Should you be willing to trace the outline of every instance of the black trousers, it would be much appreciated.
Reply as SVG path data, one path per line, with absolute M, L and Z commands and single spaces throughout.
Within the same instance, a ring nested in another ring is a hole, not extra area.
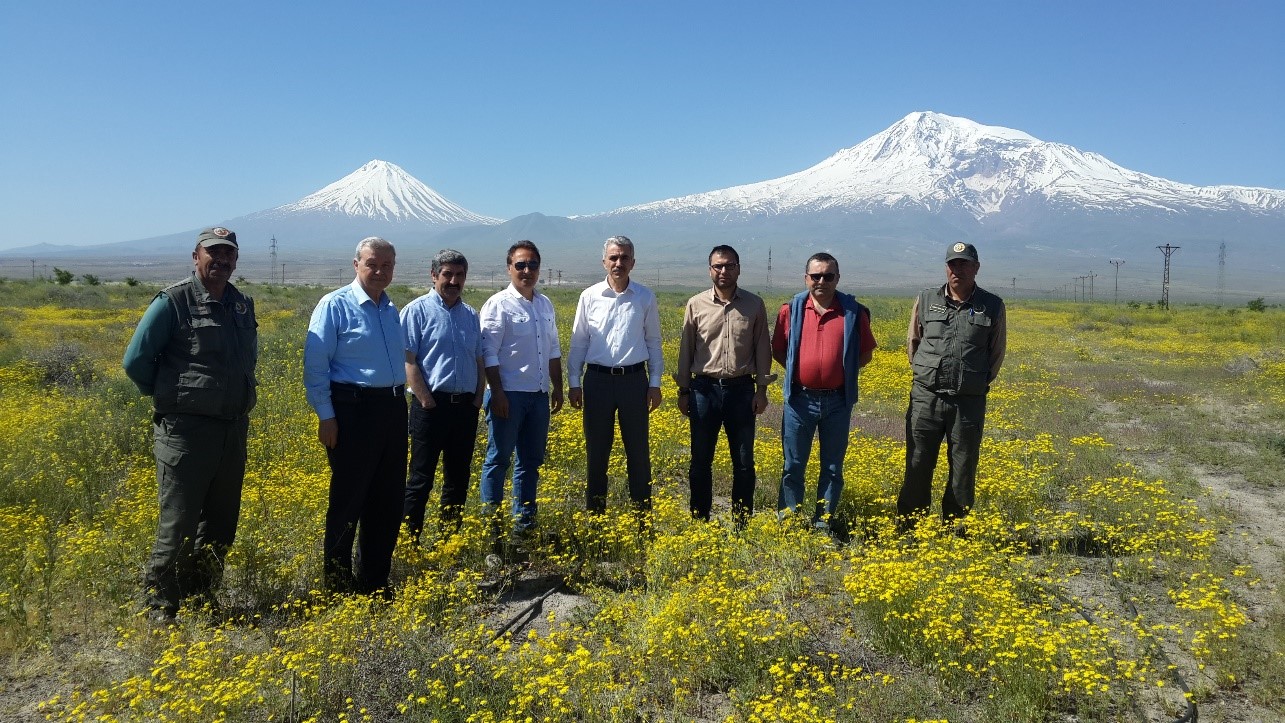
M 590 370 L 585 371 L 582 384 L 583 402 L 583 423 L 587 454 L 587 508 L 594 512 L 605 512 L 608 492 L 607 470 L 618 416 L 621 437 L 625 450 L 630 498 L 638 509 L 650 509 L 652 476 L 649 442 L 649 419 L 647 405 L 648 376 L 643 370 L 618 376 Z
M 375 396 L 331 388 L 338 429 L 338 444 L 327 452 L 332 471 L 324 541 L 324 569 L 327 588 L 333 591 L 368 593 L 388 588 L 391 559 L 400 527 L 407 463 L 407 405 L 404 395 Z M 356 557 L 352 550 L 356 540 Z
M 466 503 L 470 482 L 470 468 L 475 448 L 479 415 L 472 393 L 460 394 L 432 393 L 436 406 L 432 409 L 425 409 L 412 397 L 409 414 L 410 464 L 402 513 L 410 532 L 418 540 L 424 524 L 426 506 L 434 484 L 439 458 L 442 463 L 441 518 L 445 521 L 459 521 Z

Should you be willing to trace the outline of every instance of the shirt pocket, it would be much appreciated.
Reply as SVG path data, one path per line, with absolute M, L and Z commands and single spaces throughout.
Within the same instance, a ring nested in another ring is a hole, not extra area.
M 535 332 L 535 320 L 533 316 L 526 312 L 511 312 L 506 315 L 506 322 L 509 329 L 514 336 L 523 337 L 532 336 Z

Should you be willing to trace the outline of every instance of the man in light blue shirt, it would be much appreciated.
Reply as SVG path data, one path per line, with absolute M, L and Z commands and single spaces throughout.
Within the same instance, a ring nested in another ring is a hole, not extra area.
M 358 244 L 354 258 L 355 280 L 349 285 L 323 296 L 312 314 L 304 350 L 303 376 L 308 401 L 318 416 L 318 440 L 325 446 L 332 471 L 323 551 L 326 587 L 329 591 L 391 594 L 388 586 L 392 554 L 399 530 L 406 472 L 407 419 L 404 339 L 397 310 L 385 292 L 393 277 L 396 249 L 381 237 L 367 237 Z M 357 546 L 356 560 L 353 553 L 354 538 Z
M 483 387 L 481 331 L 477 312 L 461 299 L 469 262 L 458 250 L 442 249 L 431 261 L 432 290 L 408 304 L 400 313 L 405 339 L 407 385 L 412 393 L 409 424 L 411 456 L 402 516 L 417 541 L 423 528 L 426 504 L 433 487 L 439 456 L 442 460 L 441 517 L 445 528 L 458 529 L 469 488 L 469 468 L 474 452 Z

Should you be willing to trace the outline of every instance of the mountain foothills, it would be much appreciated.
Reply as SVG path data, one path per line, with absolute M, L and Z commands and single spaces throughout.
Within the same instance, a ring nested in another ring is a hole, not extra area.
M 1223 287 L 1249 293 L 1280 290 L 1278 273 L 1285 239 L 1285 191 L 1232 186 L 1195 187 L 1126 169 L 1095 153 L 1040 140 L 1023 132 L 932 112 L 914 112 L 883 131 L 800 172 L 771 180 L 568 218 L 532 214 L 501 222 L 454 204 L 394 164 L 376 160 L 297 202 L 220 223 L 237 231 L 242 243 L 242 270 L 253 278 L 274 237 L 283 260 L 293 260 L 301 272 L 333 256 L 326 269 L 342 268 L 345 253 L 364 235 L 385 235 L 417 263 L 442 246 L 455 247 L 489 266 L 502 263 L 503 251 L 514 239 L 529 238 L 540 244 L 548 267 L 566 270 L 569 281 L 587 281 L 599 273 L 596 251 L 603 238 L 621 232 L 639 244 L 639 273 L 652 283 L 699 283 L 703 277 L 699 256 L 715 243 L 735 244 L 751 277 L 764 279 L 769 258 L 785 286 L 810 253 L 826 249 L 839 257 L 848 285 L 892 288 L 916 286 L 937 279 L 943 247 L 952 240 L 978 243 L 986 275 L 1036 293 L 1050 292 L 1083 274 L 1108 275 L 1111 259 L 1122 260 L 1135 296 L 1155 299 L 1163 264 L 1156 245 L 1180 245 L 1174 282 L 1211 293 Z M 0 252 L 7 257 L 87 258 L 128 253 L 140 261 L 190 250 L 195 228 L 169 236 L 90 247 L 43 247 Z M 1220 272 L 1219 253 L 1232 261 Z

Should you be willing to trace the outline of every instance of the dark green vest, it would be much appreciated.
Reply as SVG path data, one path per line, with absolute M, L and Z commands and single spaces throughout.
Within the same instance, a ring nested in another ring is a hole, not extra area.
M 159 292 L 168 298 L 178 317 L 178 326 L 160 357 L 153 397 L 157 414 L 189 414 L 234 419 L 248 413 L 257 402 L 254 373 L 257 356 L 257 326 L 252 299 L 243 295 L 229 283 L 222 302 L 213 300 L 194 275 Z
M 943 287 L 921 291 L 918 301 L 919 317 L 923 332 L 921 340 L 912 360 L 914 383 L 934 392 L 963 395 L 985 395 L 989 386 L 991 341 L 1004 310 L 1003 299 L 977 287 L 969 301 L 957 306 L 948 301 Z

